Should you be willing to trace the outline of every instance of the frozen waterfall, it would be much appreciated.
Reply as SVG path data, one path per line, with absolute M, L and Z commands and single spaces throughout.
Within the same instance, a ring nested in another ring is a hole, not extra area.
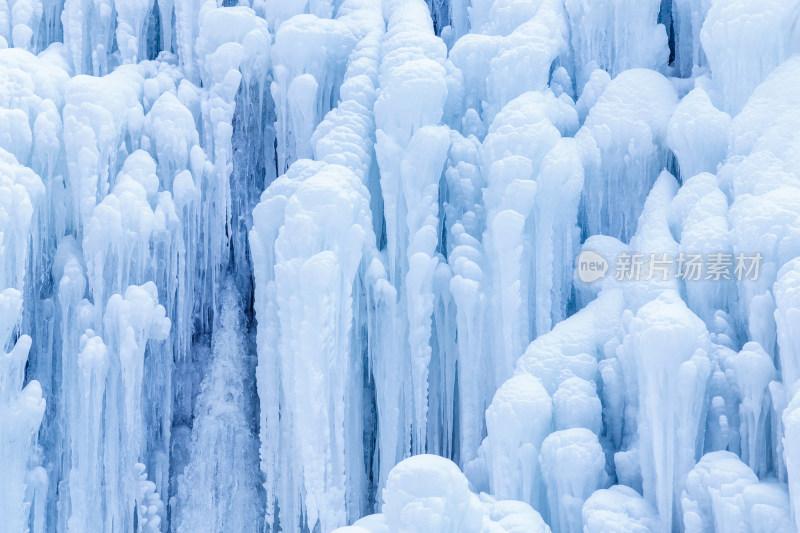
M 0 0 L 0 533 L 796 533 L 800 528 L 800 0 Z

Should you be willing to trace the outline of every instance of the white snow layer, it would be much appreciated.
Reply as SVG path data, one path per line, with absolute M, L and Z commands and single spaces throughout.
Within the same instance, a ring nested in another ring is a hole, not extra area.
M 0 0 L 0 533 L 296 532 L 300 533 L 797 532 L 800 522 L 800 0 Z M 707 260 L 696 279 L 689 277 L 692 256 Z

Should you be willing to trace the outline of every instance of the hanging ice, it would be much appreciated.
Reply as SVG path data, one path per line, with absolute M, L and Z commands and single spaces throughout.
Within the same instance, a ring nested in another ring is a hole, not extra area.
M 0 408 L 0 533 L 251 531 L 309 533 L 691 531 L 794 532 L 800 524 L 800 337 L 797 332 L 800 279 L 800 3 L 796 0 L 241 0 L 0 0 Z
M 588 235 L 605 234 L 627 241 L 632 235 L 645 198 L 658 175 L 668 165 L 672 155 L 663 145 L 667 132 L 667 125 L 677 103 L 675 90 L 666 78 L 651 70 L 635 69 L 624 72 L 610 82 L 591 110 L 576 138 L 583 151 L 586 170 L 585 185 L 583 189 L 583 226 Z M 611 208 L 609 202 L 623 194 L 625 198 L 618 206 Z

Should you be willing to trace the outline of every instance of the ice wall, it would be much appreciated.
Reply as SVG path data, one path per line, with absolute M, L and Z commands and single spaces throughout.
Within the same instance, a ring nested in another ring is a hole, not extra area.
M 800 4 L 795 0 L 342 0 L 64 0 L 0 1 L 0 464 L 7 478 L 0 488 L 0 532 L 336 531 L 349 532 L 796 531 L 800 520 L 799 230 Z M 692 280 L 693 256 L 707 262 Z
M 0 493 L 0 511 L 4 517 L 4 531 L 25 531 L 31 514 L 39 521 L 43 520 L 41 505 L 32 506 L 33 501 L 45 497 L 47 480 L 34 456 L 39 428 L 44 414 L 46 401 L 42 396 L 42 388 L 38 381 L 25 382 L 25 368 L 32 342 L 29 336 L 15 334 L 21 319 L 25 273 L 31 260 L 29 242 L 36 231 L 35 216 L 40 207 L 44 189 L 41 178 L 30 169 L 21 165 L 13 154 L 0 149 L 0 198 L 0 250 L 2 254 L 2 272 L 0 279 L 0 343 L 3 347 L 0 351 L 0 447 L 3 451 L 6 479 Z

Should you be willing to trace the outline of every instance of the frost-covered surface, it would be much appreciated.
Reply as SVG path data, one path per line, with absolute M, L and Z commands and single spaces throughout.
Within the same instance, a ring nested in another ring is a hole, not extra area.
M 800 514 L 800 0 L 0 0 L 0 533 L 296 532 L 300 533 L 797 532 Z M 706 260 L 693 280 L 693 257 Z

